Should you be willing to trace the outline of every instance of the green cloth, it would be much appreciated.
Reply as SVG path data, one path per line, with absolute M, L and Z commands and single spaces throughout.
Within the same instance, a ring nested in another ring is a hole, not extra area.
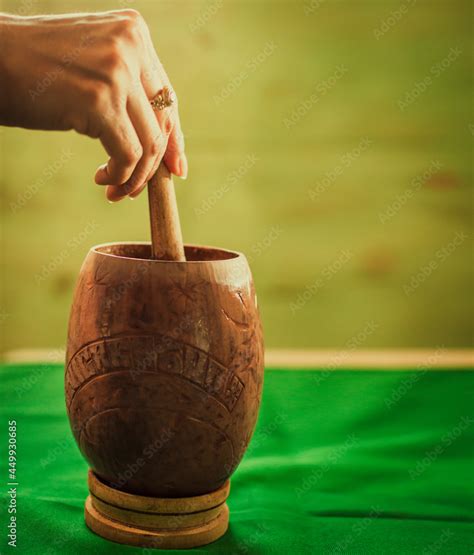
M 189 553 L 282 554 L 471 554 L 473 550 L 473 475 L 472 457 L 474 373 L 466 371 L 326 371 L 267 370 L 258 426 L 246 456 L 233 477 L 229 502 L 231 517 L 229 532 L 219 541 Z M 63 399 L 63 368 L 58 365 L 5 365 L 0 368 L 2 391 L 0 431 L 2 450 L 1 480 L 2 492 L 0 553 L 32 554 L 145 553 L 140 549 L 107 542 L 86 529 L 83 517 L 87 467 L 71 437 Z M 7 444 L 8 420 L 17 421 L 18 471 L 18 531 L 16 551 L 6 545 L 7 528 L 5 448 Z

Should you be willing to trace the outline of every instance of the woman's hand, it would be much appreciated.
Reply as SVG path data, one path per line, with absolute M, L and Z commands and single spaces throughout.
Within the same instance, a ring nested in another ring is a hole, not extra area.
M 0 123 L 36 129 L 65 130 L 71 129 L 94 138 L 99 138 L 110 157 L 107 163 L 98 168 L 95 177 L 96 184 L 107 185 L 107 199 L 115 201 L 129 194 L 133 198 L 141 192 L 163 158 L 170 172 L 183 178 L 187 177 L 187 165 L 176 97 L 172 106 L 156 113 L 149 102 L 164 85 L 173 90 L 165 71 L 155 51 L 147 25 L 139 13 L 133 10 L 121 10 L 101 13 L 32 17 L 17 17 L 0 14 L 0 81 Z

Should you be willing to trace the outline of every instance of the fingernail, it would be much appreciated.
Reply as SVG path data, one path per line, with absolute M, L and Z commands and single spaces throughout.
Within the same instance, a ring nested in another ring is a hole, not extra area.
M 116 189 L 116 187 L 110 186 L 107 188 L 106 195 L 107 200 L 110 204 L 114 204 L 120 201 L 125 196 L 120 196 L 115 189 Z
M 103 164 L 97 168 L 95 175 L 95 180 L 96 184 L 101 185 L 102 185 L 106 184 L 108 176 L 107 177 L 106 167 L 107 169 L 107 164 Z
M 183 152 L 180 156 L 179 163 L 179 175 L 183 180 L 187 179 L 188 171 L 188 164 L 186 156 Z

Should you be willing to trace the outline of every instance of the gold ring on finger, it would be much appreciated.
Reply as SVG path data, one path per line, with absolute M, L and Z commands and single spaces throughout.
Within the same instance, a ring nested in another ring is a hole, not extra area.
M 174 100 L 172 91 L 166 86 L 160 89 L 153 99 L 149 102 L 154 110 L 159 111 L 171 106 L 173 104 Z

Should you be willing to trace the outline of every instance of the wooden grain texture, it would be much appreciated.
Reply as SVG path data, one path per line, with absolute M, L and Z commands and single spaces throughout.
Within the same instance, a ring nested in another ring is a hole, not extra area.
M 149 497 L 131 494 L 112 488 L 103 482 L 89 469 L 88 478 L 88 486 L 90 491 L 93 496 L 112 506 L 127 510 L 131 510 L 152 515 L 195 513 L 206 511 L 222 504 L 226 501 L 230 491 L 230 481 L 226 481 L 219 489 L 199 496 L 191 496 L 180 498 L 169 498 Z
M 90 494 L 89 498 L 93 507 L 106 518 L 125 525 L 153 531 L 174 530 L 203 526 L 218 518 L 224 510 L 224 506 L 230 490 L 230 482 L 228 481 L 219 489 L 204 495 L 184 498 L 153 498 L 129 494 L 116 489 L 111 488 L 102 482 L 93 472 L 89 470 L 88 483 Z
M 218 517 L 222 509 L 222 504 L 206 511 L 202 511 L 185 515 L 181 514 L 159 514 L 145 513 L 116 507 L 105 502 L 91 494 L 90 497 L 92 504 L 96 510 L 106 517 L 110 519 L 129 526 L 133 526 L 149 530 L 170 530 L 204 525 Z
M 92 248 L 82 267 L 74 296 L 68 335 L 66 381 L 66 403 L 71 426 L 80 450 L 97 476 L 112 488 L 136 495 L 151 497 L 193 497 L 218 490 L 228 479 L 239 463 L 251 438 L 259 409 L 263 379 L 263 350 L 262 333 L 251 274 L 245 257 L 241 254 L 207 247 L 186 246 L 186 263 L 151 259 L 150 243 L 116 243 Z
M 94 506 L 90 497 L 88 497 L 85 506 L 85 520 L 88 527 L 102 537 L 114 542 L 141 547 L 148 547 L 158 549 L 187 549 L 208 544 L 216 540 L 226 532 L 228 526 L 229 516 L 228 506 L 224 504 L 223 509 L 217 518 L 203 525 L 175 530 L 150 530 L 133 526 L 128 526 L 109 518 L 98 511 Z
M 157 171 L 148 184 L 148 191 L 150 222 L 152 245 L 152 257 L 159 260 L 164 260 L 185 261 L 185 256 L 181 229 L 173 180 L 170 173 L 162 162 Z

